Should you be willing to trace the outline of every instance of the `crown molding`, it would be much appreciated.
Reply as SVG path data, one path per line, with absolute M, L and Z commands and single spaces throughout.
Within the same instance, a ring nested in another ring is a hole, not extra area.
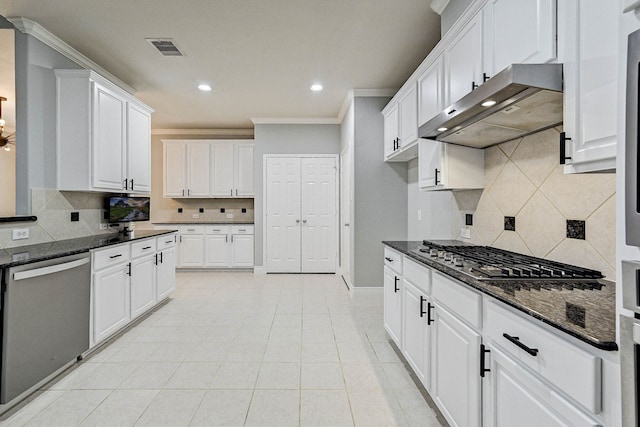
M 320 124 L 341 124 L 337 117 L 335 118 L 253 118 L 251 119 L 254 124 Z
M 92 70 L 111 81 L 119 87 L 132 95 L 136 93 L 136 90 L 84 55 L 50 32 L 35 21 L 22 17 L 10 17 L 6 19 L 11 22 L 17 30 L 33 37 L 55 50 L 84 68 Z
M 450 1 L 451 0 L 432 0 L 430 6 L 433 11 L 439 15 L 441 15 L 444 10 L 448 5 Z
M 163 129 L 152 129 L 152 135 L 171 135 L 194 136 L 213 136 L 236 137 L 247 137 L 254 138 L 254 129 L 189 129 L 167 128 Z
M 352 101 L 356 97 L 387 97 L 392 98 L 398 91 L 398 89 L 387 88 L 385 89 L 353 89 L 348 91 L 344 99 L 339 112 L 337 119 L 338 123 L 342 123 L 349 107 Z

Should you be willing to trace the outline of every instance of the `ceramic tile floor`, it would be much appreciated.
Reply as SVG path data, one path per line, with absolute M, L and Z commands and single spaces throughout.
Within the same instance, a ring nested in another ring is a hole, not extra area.
M 404 365 L 388 341 L 383 328 L 381 291 L 351 300 L 341 279 L 334 275 L 254 275 L 250 273 L 182 272 L 177 274 L 177 289 L 168 303 L 43 389 L 27 404 L 0 419 L 1 426 L 172 426 L 419 426 L 424 427 L 441 425 Z

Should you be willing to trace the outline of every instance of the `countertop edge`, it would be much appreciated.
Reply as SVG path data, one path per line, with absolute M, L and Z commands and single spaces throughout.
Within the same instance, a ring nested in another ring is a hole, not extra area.
M 598 341 L 588 336 L 582 335 L 575 331 L 569 329 L 543 315 L 505 298 L 489 291 L 485 288 L 478 285 L 474 285 L 471 281 L 464 281 L 449 274 L 443 266 L 435 263 L 432 265 L 426 263 L 420 258 L 398 246 L 397 243 L 408 243 L 406 242 L 383 241 L 382 244 L 391 248 L 409 257 L 419 263 L 446 275 L 460 283 L 469 286 L 475 290 L 491 297 L 531 317 L 539 320 L 546 324 L 567 334 L 598 349 L 606 351 L 616 351 L 619 349 L 616 342 L 608 341 Z

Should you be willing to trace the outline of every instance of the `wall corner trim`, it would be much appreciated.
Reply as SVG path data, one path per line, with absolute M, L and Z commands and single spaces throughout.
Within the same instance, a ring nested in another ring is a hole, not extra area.
M 451 0 L 432 0 L 430 6 L 433 11 L 439 15 L 441 15 L 444 10 L 448 5 L 450 1 Z
M 111 82 L 132 95 L 136 93 L 135 89 L 118 78 L 96 63 L 72 47 L 36 22 L 32 20 L 22 17 L 10 17 L 6 19 L 11 22 L 20 32 L 30 35 L 83 67 L 92 70 L 111 81 Z

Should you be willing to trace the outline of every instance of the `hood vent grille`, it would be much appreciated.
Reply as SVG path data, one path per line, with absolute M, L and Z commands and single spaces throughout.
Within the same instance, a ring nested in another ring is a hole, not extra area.
M 147 38 L 146 40 L 160 52 L 164 56 L 184 56 L 184 54 L 179 50 L 175 44 L 172 39 L 155 39 Z

